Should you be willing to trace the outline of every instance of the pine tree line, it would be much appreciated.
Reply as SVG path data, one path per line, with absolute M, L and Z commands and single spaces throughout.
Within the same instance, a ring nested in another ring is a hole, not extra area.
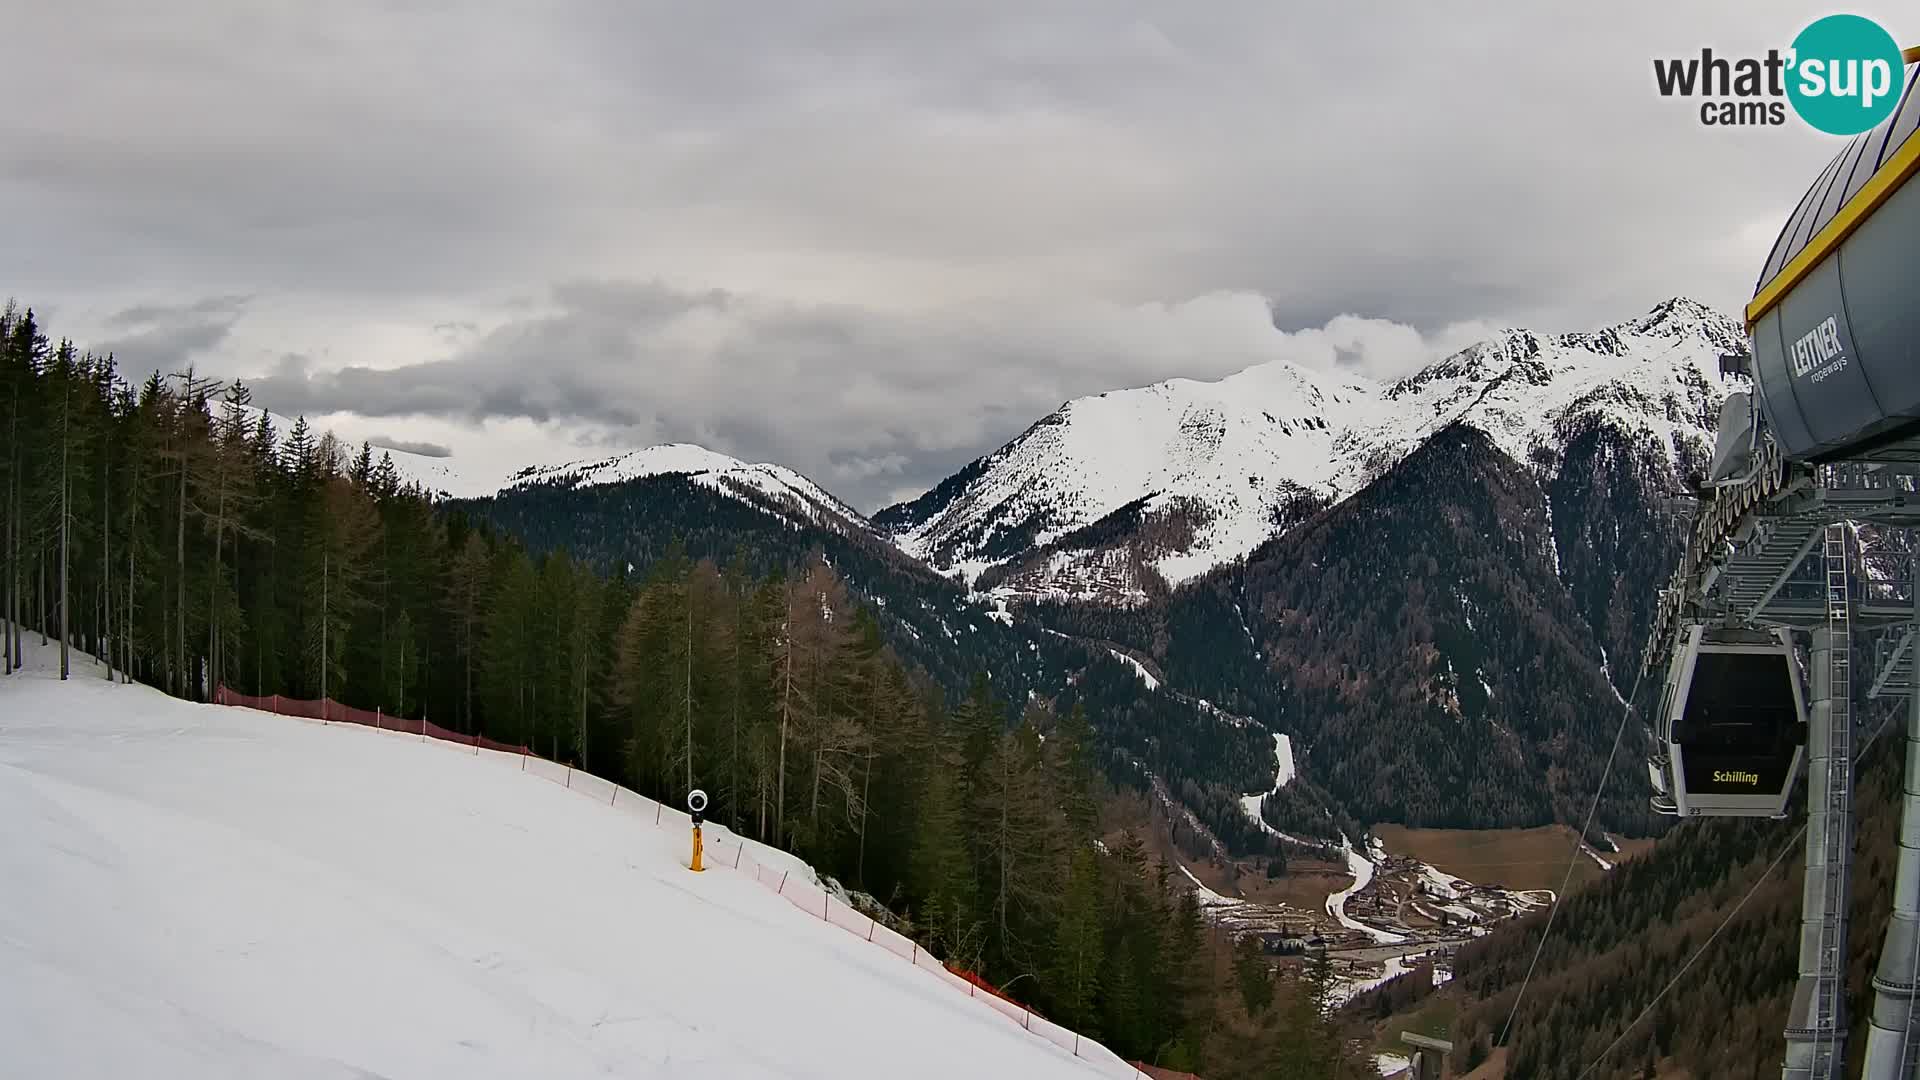
M 27 635 L 58 644 L 60 677 L 136 680 L 189 700 L 210 701 L 216 689 L 333 700 L 519 744 L 658 798 L 675 800 L 696 783 L 710 793 L 709 818 L 789 850 L 882 903 L 902 929 L 947 959 L 1126 1056 L 1223 1077 L 1305 1075 L 1286 1062 L 1339 1060 L 1338 1044 L 1311 1008 L 1281 1036 L 1252 1021 L 1272 1003 L 1270 971 L 1213 978 L 1201 914 L 1132 833 L 1111 852 L 1099 842 L 1103 778 L 1086 708 L 1010 707 L 977 675 L 968 694 L 951 702 L 884 645 L 877 623 L 817 554 L 785 573 L 759 574 L 670 551 L 639 575 L 599 573 L 561 550 L 534 558 L 516 541 L 442 507 L 364 443 L 355 452 L 298 419 L 284 435 L 239 381 L 221 386 L 189 370 L 126 382 L 112 360 L 47 338 L 30 310 L 0 314 L 0 506 L 0 632 L 6 674 L 22 666 Z M 1251 994 L 1236 1013 L 1229 986 Z

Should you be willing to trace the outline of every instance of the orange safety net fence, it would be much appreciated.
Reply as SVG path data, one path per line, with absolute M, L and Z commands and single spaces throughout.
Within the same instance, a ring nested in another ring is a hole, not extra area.
M 504 743 L 476 734 L 462 734 L 421 719 L 401 718 L 375 710 L 353 708 L 330 699 L 304 700 L 275 695 L 255 696 L 242 694 L 223 686 L 216 688 L 215 699 L 217 703 L 332 723 L 355 724 L 446 741 L 478 748 L 523 755 L 532 753 L 524 746 Z

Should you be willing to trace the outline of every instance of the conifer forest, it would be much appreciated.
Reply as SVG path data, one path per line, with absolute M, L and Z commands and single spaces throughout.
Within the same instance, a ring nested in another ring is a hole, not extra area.
M 30 310 L 11 304 L 0 319 L 0 618 L 5 672 L 18 668 L 27 640 L 57 644 L 63 678 L 138 681 L 187 700 L 210 702 L 217 688 L 341 702 L 516 744 L 677 805 L 693 785 L 710 793 L 709 819 L 790 851 L 883 906 L 905 933 L 1046 1015 L 1132 1058 L 1225 1080 L 1365 1074 L 1323 1017 L 1327 972 L 1282 977 L 1207 929 L 1191 892 L 1173 889 L 1140 835 L 1103 836 L 1103 804 L 1116 793 L 1100 766 L 1098 724 L 1081 702 L 1057 715 L 1044 700 L 1001 701 L 981 671 L 967 694 L 949 697 L 884 643 L 874 620 L 818 552 L 771 574 L 669 551 L 649 565 L 603 573 L 560 549 L 533 557 L 517 539 L 435 500 L 368 445 L 348 446 L 300 419 L 282 431 L 240 382 L 222 383 L 196 372 L 132 372 L 47 332 Z

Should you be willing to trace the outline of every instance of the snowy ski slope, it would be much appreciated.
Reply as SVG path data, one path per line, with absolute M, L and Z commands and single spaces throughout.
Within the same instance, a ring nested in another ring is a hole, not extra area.
M 802 911 L 739 871 L 688 872 L 685 829 L 653 827 L 651 802 L 622 809 L 520 771 L 517 760 L 395 734 L 176 701 L 143 687 L 110 685 L 84 657 L 66 685 L 52 678 L 53 649 L 35 649 L 33 671 L 0 682 L 0 1072 L 19 1077 L 280 1078 L 546 1077 L 1092 1077 L 1116 1072 L 1076 1058 L 906 960 Z M 732 852 L 734 841 L 718 829 L 709 852 Z M 770 866 L 784 856 L 749 845 Z

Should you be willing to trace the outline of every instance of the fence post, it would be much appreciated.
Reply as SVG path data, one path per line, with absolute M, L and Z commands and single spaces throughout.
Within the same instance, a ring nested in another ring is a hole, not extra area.
M 376 730 L 383 730 L 383 721 L 382 710 L 380 706 L 376 705 Z
M 1078 1053 L 1078 1046 L 1080 1037 L 1078 1033 L 1074 1032 L 1074 1038 L 1073 1055 L 1077 1057 Z
M 870 918 L 870 924 L 869 933 L 867 939 L 869 943 L 873 940 L 873 937 L 877 924 L 874 920 Z
M 572 770 L 570 765 L 567 768 L 566 781 L 565 785 L 570 791 L 571 783 L 571 774 Z
M 917 965 L 917 941 L 912 941 L 912 955 L 910 961 L 910 963 Z
M 823 892 L 823 921 L 829 921 L 829 915 L 830 895 Z
M 659 826 L 660 819 L 664 804 L 657 802 L 656 805 L 656 826 Z
M 736 858 L 732 867 L 737 869 L 744 849 L 744 839 L 742 839 L 736 850 Z
M 783 873 L 780 886 L 776 889 L 777 895 L 783 894 L 784 886 L 787 876 L 787 871 L 783 871 Z

